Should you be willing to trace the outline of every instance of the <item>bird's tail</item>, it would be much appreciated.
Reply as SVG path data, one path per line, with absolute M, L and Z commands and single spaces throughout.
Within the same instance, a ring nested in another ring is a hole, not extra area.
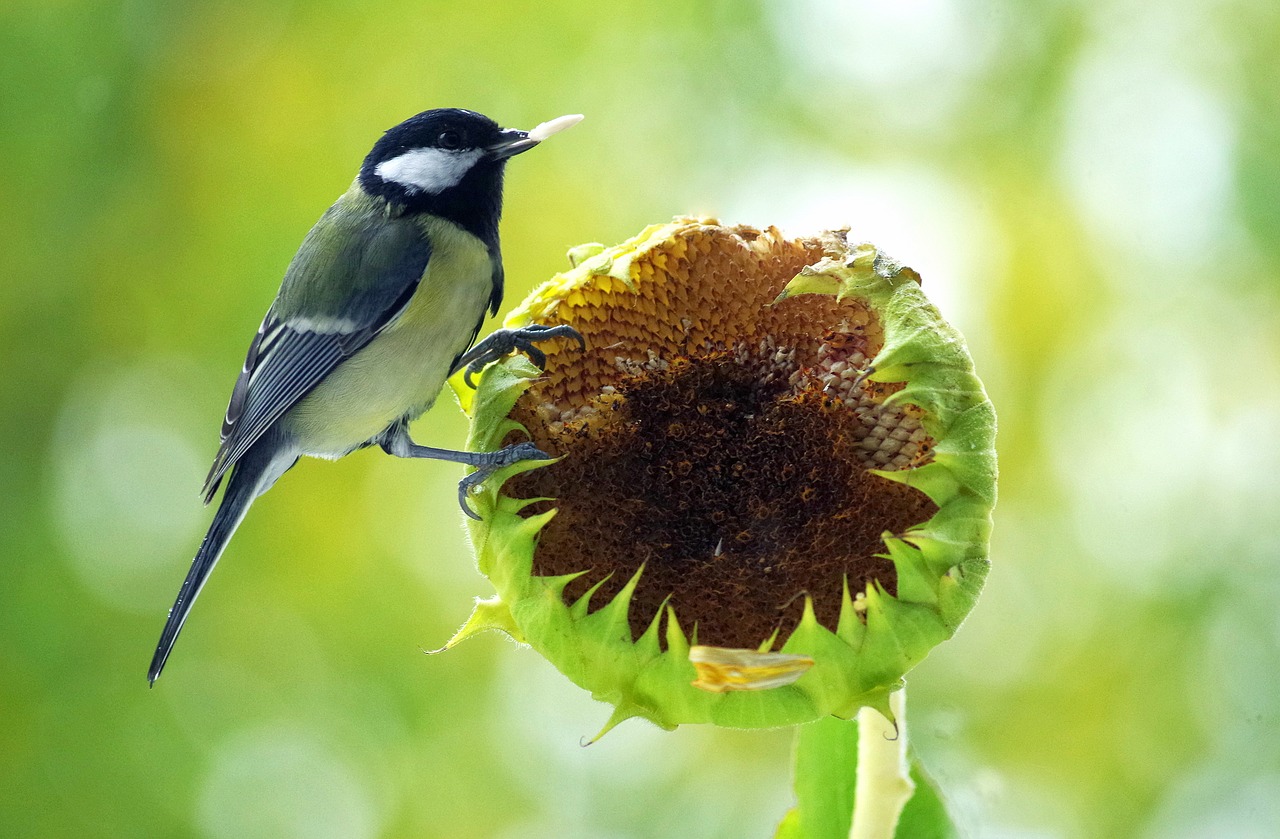
M 168 616 L 148 671 L 148 682 L 153 685 L 163 669 L 194 602 L 226 546 L 255 499 L 273 484 L 278 477 L 291 466 L 296 459 L 292 454 L 284 458 L 283 453 L 267 451 L 268 446 L 260 445 L 250 450 L 235 466 L 220 504 Z

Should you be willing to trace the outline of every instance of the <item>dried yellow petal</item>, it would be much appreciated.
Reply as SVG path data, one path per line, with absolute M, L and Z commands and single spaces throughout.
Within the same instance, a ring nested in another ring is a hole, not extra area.
M 709 692 L 744 691 L 764 690 L 794 683 L 814 665 L 814 660 L 808 656 L 722 647 L 692 646 L 689 650 L 689 658 L 699 676 L 691 685 Z

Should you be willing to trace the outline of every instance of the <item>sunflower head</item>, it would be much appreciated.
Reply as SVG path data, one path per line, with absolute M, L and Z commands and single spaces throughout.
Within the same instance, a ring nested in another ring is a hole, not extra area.
M 711 220 L 677 219 L 612 248 L 584 246 L 570 253 L 576 267 L 541 286 L 508 318 L 507 326 L 568 324 L 587 338 L 586 352 L 567 341 L 548 346 L 545 373 L 518 357 L 487 368 L 475 395 L 458 391 L 473 419 L 471 446 L 486 451 L 526 435 L 557 461 L 518 465 L 472 501 L 483 519 L 470 525 L 481 569 L 496 585 L 498 597 L 481 603 L 451 644 L 483 629 L 498 628 L 536 648 L 575 682 L 616 707 L 612 722 L 639 715 L 667 727 L 691 721 L 755 728 L 803 722 L 869 705 L 887 712 L 887 695 L 933 646 L 949 637 L 971 608 L 986 576 L 990 515 L 995 495 L 994 415 L 961 339 L 924 298 L 917 274 L 839 232 L 788 240 L 773 228 L 724 227 Z

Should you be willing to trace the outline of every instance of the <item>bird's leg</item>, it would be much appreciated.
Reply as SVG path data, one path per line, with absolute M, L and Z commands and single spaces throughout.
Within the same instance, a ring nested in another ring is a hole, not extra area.
M 461 356 L 450 371 L 451 376 L 465 367 L 464 380 L 469 387 L 475 387 L 471 377 L 490 363 L 498 360 L 517 349 L 527 354 L 532 362 L 541 369 L 545 368 L 546 354 L 536 347 L 535 343 L 556 338 L 571 338 L 578 342 L 582 350 L 586 349 L 585 339 L 576 329 L 567 325 L 548 326 L 536 324 L 513 329 L 500 329 L 492 333 Z
M 397 457 L 434 459 L 464 464 L 475 468 L 475 471 L 463 478 L 458 484 L 458 499 L 463 512 L 471 518 L 479 520 L 480 516 L 471 509 L 467 502 L 469 492 L 484 482 L 496 471 L 516 463 L 528 460 L 551 460 L 551 456 L 540 450 L 531 442 L 512 444 L 493 452 L 465 452 L 418 445 L 410 439 L 405 422 L 398 422 L 386 431 L 378 441 L 379 445 L 389 454 Z

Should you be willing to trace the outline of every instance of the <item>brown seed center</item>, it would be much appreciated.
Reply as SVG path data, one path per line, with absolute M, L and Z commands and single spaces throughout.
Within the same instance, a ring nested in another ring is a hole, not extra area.
M 830 628 L 836 626 L 845 578 L 855 593 L 873 578 L 893 592 L 896 580 L 892 563 L 881 557 L 883 531 L 899 532 L 932 516 L 933 506 L 921 493 L 867 472 L 862 464 L 864 428 L 857 415 L 812 386 L 794 393 L 779 383 L 762 384 L 759 366 L 739 364 L 726 352 L 672 362 L 667 370 L 628 376 L 620 382 L 611 417 L 571 445 L 567 459 L 521 477 L 510 489 L 518 497 L 555 496 L 559 513 L 544 530 L 535 553 L 535 574 L 556 575 L 590 570 L 565 591 L 572 600 L 609 575 L 596 597 L 606 603 L 643 564 L 645 569 L 631 605 L 632 633 L 639 635 L 667 596 L 687 630 L 696 624 L 700 643 L 733 647 L 755 647 L 777 628 L 789 629 L 799 615 L 805 592 L 813 598 L 819 619 Z
M 558 310 L 559 317 L 583 330 L 592 349 L 584 356 L 555 352 L 546 378 L 526 393 L 513 414 L 545 449 L 565 459 L 514 478 L 504 490 L 517 498 L 552 497 L 527 509 L 531 513 L 555 506 L 559 512 L 542 532 L 533 558 L 536 575 L 585 573 L 565 590 L 570 602 L 603 580 L 592 605 L 604 605 L 644 566 L 629 612 L 633 636 L 641 634 L 665 601 L 671 604 L 686 631 L 696 630 L 699 644 L 754 648 L 780 628 L 780 642 L 794 626 L 808 594 L 823 625 L 835 629 L 845 581 L 855 594 L 874 579 L 894 593 L 897 579 L 881 538 L 885 531 L 899 533 L 928 519 L 937 509 L 925 495 L 867 470 L 909 468 L 929 458 L 931 445 L 913 409 L 883 407 L 884 396 L 895 387 L 866 383 L 861 370 L 880 347 L 880 326 L 863 304 L 808 297 L 771 305 L 784 283 L 815 256 L 812 248 L 790 250 L 780 240 L 759 241 L 717 233 L 710 247 L 688 248 L 686 257 L 645 264 L 641 270 L 670 277 L 654 292 L 613 292 L 604 299 Z M 684 286 L 674 279 L 710 275 L 733 291 L 731 310 L 695 284 Z M 709 337 L 690 341 L 690 324 L 705 324 Z M 750 258 L 752 247 L 770 258 Z

